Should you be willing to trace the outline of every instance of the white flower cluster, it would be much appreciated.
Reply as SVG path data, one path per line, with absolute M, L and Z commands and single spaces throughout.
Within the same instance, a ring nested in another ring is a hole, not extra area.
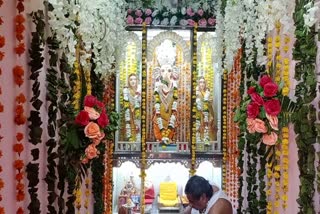
M 304 24 L 307 29 L 311 28 L 315 23 L 319 21 L 319 13 L 320 9 L 319 6 L 320 2 L 318 2 L 313 5 L 313 2 L 310 2 L 304 6 L 307 9 L 306 14 L 303 15 L 304 20 Z
M 244 1 L 236 0 L 228 0 L 225 10 L 224 25 L 224 35 L 225 53 L 226 55 L 224 63 L 226 69 L 230 71 L 233 65 L 234 57 L 241 46 L 241 40 L 243 39 L 245 43 L 245 50 L 247 58 L 246 64 L 250 64 L 253 60 L 253 49 L 257 48 L 257 60 L 259 64 L 267 63 L 264 49 L 264 41 L 268 33 L 275 29 L 275 23 L 280 22 L 283 27 L 283 33 L 288 34 L 292 33 L 293 27 L 293 23 L 291 14 L 292 10 L 288 9 L 292 2 L 289 0 L 242 0 Z M 221 22 L 219 20 L 219 16 L 217 16 L 217 30 L 220 30 L 221 26 Z
M 73 31 L 76 27 L 76 21 L 78 12 L 79 14 L 80 7 L 72 2 L 68 3 L 70 2 L 66 0 L 49 0 L 48 2 L 53 6 L 54 10 L 48 12 L 49 19 L 48 22 L 52 30 L 56 35 L 57 40 L 58 40 L 60 45 L 60 49 L 62 49 L 66 55 L 69 65 L 72 66 L 75 60 L 76 44 L 77 44 L 76 37 Z M 68 14 L 68 16 L 65 15 Z
M 217 71 L 221 74 L 222 72 L 222 65 L 223 51 L 224 29 L 224 18 L 222 14 L 221 13 L 221 0 L 218 0 L 217 6 L 216 19 L 216 34 L 217 34 L 215 46 L 216 48 L 216 53 Z
M 244 22 L 243 20 L 245 15 L 243 9 L 242 1 L 238 0 L 239 1 L 232 1 L 228 0 L 225 10 L 224 25 L 224 34 L 225 54 L 224 67 L 227 71 L 231 71 L 233 64 L 234 58 L 237 52 L 241 46 L 241 40 Z
M 125 22 L 125 0 L 110 1 L 98 0 L 94 3 L 84 0 L 79 0 L 77 4 L 73 3 L 73 1 L 61 0 L 49 0 L 55 10 L 49 13 L 49 23 L 55 33 L 56 31 L 58 41 L 60 41 L 60 48 L 64 49 L 68 58 L 69 65 L 72 66 L 75 59 L 75 47 L 78 41 L 74 38 L 81 38 L 81 40 L 85 53 L 81 55 L 81 64 L 87 67 L 87 60 L 91 55 L 92 50 L 94 53 L 94 60 L 96 64 L 95 72 L 104 74 L 110 72 L 115 62 L 116 49 L 123 43 Z

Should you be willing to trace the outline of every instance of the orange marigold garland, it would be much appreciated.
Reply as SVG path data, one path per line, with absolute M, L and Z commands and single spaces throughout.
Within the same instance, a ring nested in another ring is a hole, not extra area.
M 18 132 L 16 136 L 17 142 L 13 145 L 13 149 L 17 156 L 16 160 L 14 162 L 14 166 L 17 171 L 16 178 L 17 181 L 16 186 L 16 201 L 22 204 L 25 199 L 25 190 L 23 181 L 24 175 L 25 165 L 23 159 L 20 158 L 22 153 L 24 149 L 22 142 L 24 138 L 24 133 Z M 14 48 L 15 52 L 19 58 L 25 51 L 24 37 L 25 27 L 24 25 L 25 19 L 23 14 L 24 10 L 23 0 L 18 0 L 16 8 L 17 8 L 17 14 L 14 20 L 16 38 L 17 40 L 17 44 Z M 25 125 L 26 121 L 26 118 L 24 110 L 24 103 L 26 102 L 26 98 L 22 92 L 18 92 L 15 100 L 16 104 L 14 111 L 14 121 L 17 126 Z M 15 84 L 17 85 L 19 89 L 23 85 L 24 81 L 24 75 L 25 73 L 23 67 L 17 64 L 13 69 L 13 76 Z M 16 214 L 23 214 L 25 209 L 21 206 L 16 209 Z
M 223 105 L 227 105 L 227 113 L 229 116 L 227 119 L 227 153 L 228 153 L 226 161 L 226 192 L 230 198 L 232 202 L 235 209 L 237 208 L 238 195 L 239 183 L 239 179 L 240 173 L 237 166 L 237 162 L 239 154 L 239 151 L 237 147 L 238 138 L 240 131 L 238 127 L 235 123 L 233 119 L 235 115 L 234 109 L 240 105 L 241 96 L 240 95 L 241 73 L 241 50 L 239 50 L 238 54 L 235 60 L 233 69 L 228 75 L 227 87 L 228 89 L 227 94 L 227 98 L 223 100 Z

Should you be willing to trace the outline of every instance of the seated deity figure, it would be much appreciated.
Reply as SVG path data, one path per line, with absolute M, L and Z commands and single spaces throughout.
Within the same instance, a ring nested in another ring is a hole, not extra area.
M 153 129 L 156 140 L 161 143 L 168 144 L 172 143 L 176 141 L 175 137 L 176 131 L 178 124 L 177 112 L 178 102 L 178 91 L 179 69 L 175 66 L 176 52 L 176 48 L 170 40 L 164 40 L 161 45 L 157 47 L 156 52 L 157 60 L 159 64 L 159 67 L 157 67 L 153 70 L 154 92 L 154 97 L 155 101 L 154 106 Z
M 137 74 L 133 73 L 128 76 L 128 79 L 127 86 L 124 87 L 123 91 L 123 95 L 125 114 L 125 119 L 126 139 L 131 142 L 139 142 L 140 140 L 140 118 L 141 96 L 141 85 L 138 84 L 138 79 Z
M 207 87 L 206 81 L 204 77 L 203 78 L 202 76 L 198 78 L 198 85 L 196 89 L 196 105 L 197 109 L 196 122 L 196 131 L 197 129 L 196 136 L 197 142 L 204 142 L 204 143 L 209 145 L 210 141 L 216 140 L 216 128 L 214 119 L 214 115 L 212 99 L 210 91 Z

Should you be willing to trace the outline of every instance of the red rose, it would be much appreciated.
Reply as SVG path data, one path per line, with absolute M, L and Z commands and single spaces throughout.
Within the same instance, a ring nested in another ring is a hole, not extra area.
M 264 101 L 260 95 L 257 93 L 255 92 L 250 95 L 252 100 L 260 106 L 263 105 Z
M 281 105 L 279 100 L 277 99 L 272 99 L 270 100 L 269 100 L 264 103 L 264 107 L 267 113 L 268 114 L 272 116 L 276 116 L 280 113 L 281 109 Z
M 86 97 L 85 95 L 84 101 L 84 105 L 88 107 L 94 107 L 96 103 L 97 99 L 96 97 L 91 95 L 87 95 Z
M 96 103 L 96 104 L 100 109 L 104 109 L 105 105 L 103 102 L 97 100 Z
M 81 126 L 86 126 L 89 122 L 89 118 L 90 120 L 88 112 L 84 110 L 82 110 L 82 112 L 81 110 L 75 119 L 75 123 Z
M 272 82 L 272 79 L 267 75 L 263 75 L 265 76 L 261 76 L 263 77 L 261 78 L 259 83 L 261 87 L 264 87 L 264 85 L 270 82 Z
M 103 128 L 107 126 L 108 124 L 109 126 L 109 120 L 108 116 L 105 111 L 106 110 L 103 110 L 100 115 L 100 116 L 97 120 L 97 124 L 98 122 L 99 126 Z
M 250 89 L 247 90 L 247 94 L 251 95 L 251 94 L 255 92 L 255 87 L 252 86 L 248 88 Z
M 272 97 L 276 95 L 278 91 L 278 85 L 272 82 L 268 82 L 270 83 L 266 83 L 264 86 L 264 96 L 267 97 Z
M 251 102 L 247 107 L 247 114 L 248 118 L 255 118 L 259 115 L 260 111 L 258 104 L 254 102 Z

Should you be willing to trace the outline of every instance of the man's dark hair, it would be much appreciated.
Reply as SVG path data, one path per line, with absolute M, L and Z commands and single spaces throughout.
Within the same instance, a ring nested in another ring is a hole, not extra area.
M 188 181 L 185 187 L 185 194 L 188 194 L 192 196 L 195 200 L 199 200 L 202 194 L 205 194 L 207 198 L 211 198 L 213 194 L 213 189 L 212 187 L 206 179 L 200 176 L 194 175 Z

